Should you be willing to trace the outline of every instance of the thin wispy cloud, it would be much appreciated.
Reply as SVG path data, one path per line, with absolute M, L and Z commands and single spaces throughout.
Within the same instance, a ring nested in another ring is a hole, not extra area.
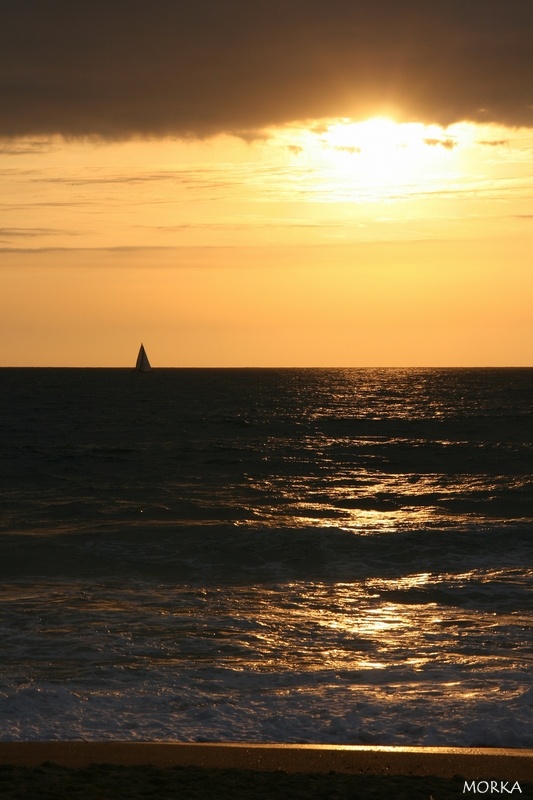
M 457 146 L 457 142 L 450 138 L 425 138 L 424 143 L 430 146 L 441 146 L 445 148 L 450 150 Z
M 39 227 L 33 228 L 18 228 L 0 227 L 0 238 L 16 238 L 37 237 L 51 235 L 76 235 L 75 231 L 64 229 L 59 229 Z
M 509 145 L 509 139 L 500 139 L 498 140 L 479 140 L 478 144 L 485 146 L 496 147 L 503 147 Z
M 17 156 L 33 155 L 47 153 L 55 148 L 49 137 L 43 140 L 33 139 L 17 139 L 7 142 L 6 141 L 0 142 L 0 155 Z

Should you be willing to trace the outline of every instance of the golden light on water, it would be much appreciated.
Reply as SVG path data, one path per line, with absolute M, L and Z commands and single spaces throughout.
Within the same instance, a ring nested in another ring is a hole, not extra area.
M 468 666 L 473 656 L 465 651 L 465 642 L 477 625 L 476 612 L 441 600 L 448 591 L 454 594 L 453 587 L 479 583 L 479 575 L 471 572 L 455 575 L 424 572 L 396 577 L 367 579 L 363 582 L 313 583 L 286 584 L 287 596 L 283 608 L 270 600 L 268 589 L 261 601 L 245 590 L 243 598 L 243 618 L 249 618 L 250 602 L 254 607 L 253 616 L 262 626 L 256 634 L 262 643 L 263 660 L 251 664 L 245 658 L 242 665 L 258 670 L 268 670 L 274 665 L 288 672 L 331 670 L 331 680 L 335 682 L 335 673 L 360 671 L 360 681 L 372 680 L 371 673 L 388 669 L 398 669 L 398 682 L 408 691 L 402 671 L 407 666 L 415 672 L 427 670 L 433 665 L 451 661 Z M 487 656 L 495 662 L 502 656 L 497 653 Z M 301 636 L 307 642 L 306 649 L 300 647 Z
M 447 620 L 443 625 L 443 609 L 424 595 L 446 580 L 446 576 L 436 576 L 430 573 L 421 573 L 398 578 L 368 580 L 363 586 L 353 583 L 339 583 L 331 585 L 315 583 L 311 586 L 297 583 L 289 585 L 291 601 L 282 609 L 266 601 L 254 610 L 254 618 L 261 620 L 261 631 L 256 634 L 261 639 L 265 661 L 253 668 L 265 669 L 275 663 L 288 671 L 308 670 L 360 670 L 366 672 L 394 667 L 402 668 L 407 664 L 417 672 L 437 657 L 436 642 L 443 639 L 454 640 L 457 630 L 469 616 L 464 610 L 447 609 Z M 314 643 L 303 652 L 293 646 L 296 635 Z M 421 591 L 420 601 L 405 603 L 404 599 L 411 590 Z

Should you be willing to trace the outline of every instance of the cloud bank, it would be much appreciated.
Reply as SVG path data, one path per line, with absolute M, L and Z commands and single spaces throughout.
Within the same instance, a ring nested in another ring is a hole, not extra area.
M 400 0 L 155 0 L 0 0 L 0 137 L 38 136 L 56 134 L 117 139 L 139 136 L 208 136 L 223 132 L 245 135 L 266 127 L 298 120 L 343 116 L 358 118 L 389 112 L 399 119 L 447 124 L 464 120 L 533 127 L 533 5 L 525 0 Z

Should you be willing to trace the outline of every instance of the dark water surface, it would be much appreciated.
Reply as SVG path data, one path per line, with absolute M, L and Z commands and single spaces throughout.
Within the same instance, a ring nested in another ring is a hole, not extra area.
M 346 370 L 160 369 L 146 375 L 119 369 L 1 369 L 0 374 L 1 589 L 0 732 L 1 739 L 97 738 L 533 746 L 531 667 L 531 589 L 533 498 L 533 369 Z

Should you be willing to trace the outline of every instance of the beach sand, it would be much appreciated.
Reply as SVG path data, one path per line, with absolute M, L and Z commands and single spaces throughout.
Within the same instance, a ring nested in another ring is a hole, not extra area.
M 354 800 L 358 798 L 443 800 L 476 794 L 499 795 L 512 793 L 514 797 L 533 798 L 533 750 L 442 748 L 416 748 L 302 745 L 266 745 L 87 742 L 0 742 L 0 799 L 5 800 L 71 800 L 121 800 L 230 798 L 234 800 L 280 800 L 324 798 L 330 800 Z M 502 791 L 501 781 L 506 782 L 506 791 Z M 479 791 L 472 791 L 472 780 Z

